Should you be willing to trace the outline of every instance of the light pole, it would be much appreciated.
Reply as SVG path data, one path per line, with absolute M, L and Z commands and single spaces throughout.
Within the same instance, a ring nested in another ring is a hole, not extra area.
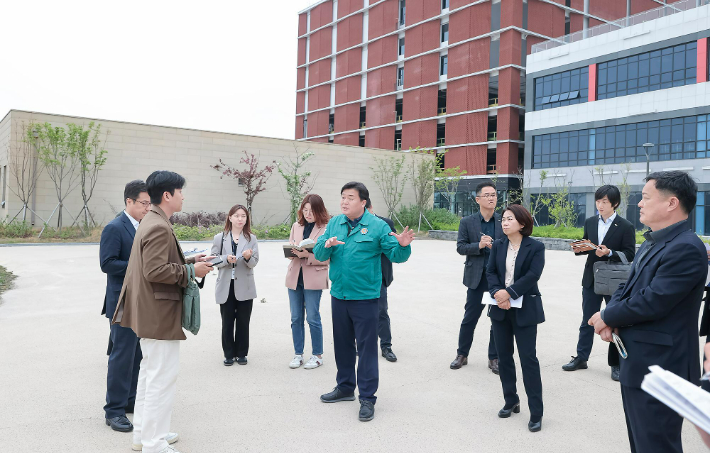
M 650 149 L 656 146 L 652 143 L 644 143 L 643 145 L 646 157 L 646 164 L 647 162 L 646 169 L 646 177 L 648 177 L 650 172 Z

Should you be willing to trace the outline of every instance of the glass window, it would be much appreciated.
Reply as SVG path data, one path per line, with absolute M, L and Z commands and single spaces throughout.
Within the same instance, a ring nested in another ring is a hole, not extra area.
M 442 55 L 440 58 L 440 75 L 447 75 L 448 57 L 448 55 Z
M 400 39 L 399 37 L 398 55 L 400 56 L 404 56 L 405 46 L 405 37 L 401 37 Z
M 534 88 L 534 110 L 542 110 L 557 107 L 583 103 L 588 101 L 588 67 L 584 67 L 538 78 L 535 79 Z
M 442 10 L 449 8 L 449 0 L 442 0 Z
M 448 42 L 449 38 L 449 23 L 446 23 L 441 25 L 441 42 Z

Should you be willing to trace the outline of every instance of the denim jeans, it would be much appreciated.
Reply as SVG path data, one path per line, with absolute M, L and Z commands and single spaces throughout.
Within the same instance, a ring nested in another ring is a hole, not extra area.
M 321 355 L 323 352 L 323 336 L 321 320 L 319 309 L 322 290 L 305 290 L 302 284 L 298 284 L 296 290 L 288 289 L 290 303 L 291 319 L 291 325 L 295 354 L 299 355 L 303 354 L 305 338 L 304 316 L 309 325 L 312 344 L 312 355 Z

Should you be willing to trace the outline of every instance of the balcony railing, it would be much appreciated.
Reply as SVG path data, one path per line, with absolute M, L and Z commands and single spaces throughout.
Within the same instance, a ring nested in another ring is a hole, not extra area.
M 489 103 L 489 107 L 493 107 L 498 106 L 498 98 L 489 98 L 488 105 Z
M 439 138 L 437 141 L 437 146 L 440 147 L 445 146 L 445 138 Z
M 497 139 L 497 132 L 489 132 L 488 135 L 488 140 L 489 142 L 498 140 Z
M 492 164 L 494 165 L 487 165 L 487 174 L 495 174 L 497 173 L 497 169 L 496 165 Z
M 447 110 L 446 111 L 446 107 L 440 107 L 438 110 L 438 115 L 445 115 Z
M 396 122 L 401 122 L 403 121 L 401 113 L 400 115 L 397 115 L 396 118 Z
M 399 149 L 400 151 L 402 146 L 401 143 L 401 139 L 396 139 L 395 144 L 395 149 L 399 151 Z
M 360 128 L 365 128 L 366 126 L 366 122 L 364 121 L 360 123 Z
M 535 44 L 531 47 L 531 55 L 539 52 L 608 33 L 617 30 L 646 22 L 696 8 L 710 3 L 710 0 L 682 0 L 680 1 L 616 20 L 612 22 L 603 24 L 550 40 Z

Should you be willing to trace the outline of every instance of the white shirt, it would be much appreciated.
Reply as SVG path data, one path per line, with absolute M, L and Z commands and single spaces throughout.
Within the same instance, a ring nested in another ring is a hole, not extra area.
M 617 215 L 615 211 L 605 222 L 600 214 L 599 216 L 598 225 L 598 245 L 601 245 L 606 235 Z M 610 257 L 613 253 L 610 249 L 609 255 Z
M 131 216 L 124 210 L 124 214 L 128 217 L 131 222 L 136 230 L 138 230 L 137 229 L 139 225 L 139 221 L 138 221 Z

